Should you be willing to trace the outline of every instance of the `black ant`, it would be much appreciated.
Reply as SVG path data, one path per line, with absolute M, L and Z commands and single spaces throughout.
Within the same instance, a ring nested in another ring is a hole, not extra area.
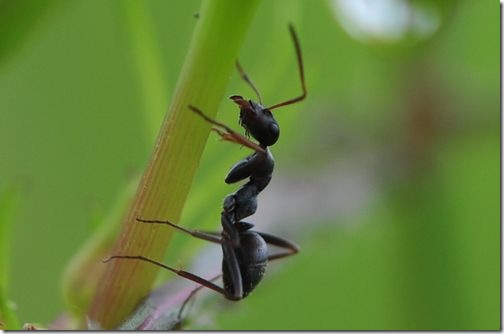
M 260 144 L 256 144 L 238 134 L 225 125 L 217 122 L 206 116 L 197 107 L 189 106 L 191 110 L 198 114 L 208 122 L 218 127 L 214 129 L 223 139 L 243 145 L 256 151 L 235 164 L 231 169 L 225 179 L 226 184 L 234 183 L 249 177 L 248 182 L 240 187 L 236 192 L 226 197 L 223 204 L 224 210 L 235 215 L 234 221 L 239 221 L 254 214 L 257 208 L 257 196 L 270 182 L 274 167 L 274 159 L 268 147 L 276 143 L 279 137 L 280 131 L 279 125 L 273 116 L 271 110 L 298 102 L 306 98 L 307 93 L 305 85 L 302 57 L 300 44 L 293 26 L 289 23 L 289 30 L 294 43 L 299 69 L 302 92 L 300 96 L 269 107 L 263 107 L 260 93 L 237 61 L 236 66 L 243 80 L 249 84 L 256 94 L 260 102 L 258 103 L 252 100 L 246 101 L 242 96 L 234 95 L 229 98 L 240 106 L 239 124 L 245 129 L 246 136 L 252 135 Z M 229 225 L 228 230 L 232 233 L 230 236 L 234 244 L 238 242 L 237 235 Z
M 270 110 L 302 101 L 306 96 L 306 91 L 300 45 L 293 26 L 289 24 L 289 30 L 295 45 L 301 81 L 302 95 L 267 108 L 263 106 L 261 98 L 257 90 L 239 64 L 237 66 L 242 78 L 251 86 L 258 96 L 260 103 L 245 100 L 240 96 L 231 96 L 232 100 L 240 106 L 240 123 L 245 129 L 247 135 L 251 134 L 260 144 L 255 143 L 225 125 L 210 118 L 195 106 L 189 106 L 190 109 L 215 126 L 214 130 L 224 139 L 253 149 L 255 152 L 237 163 L 228 174 L 225 183 L 234 183 L 249 177 L 249 181 L 236 192 L 225 198 L 221 215 L 222 232 L 209 232 L 186 229 L 168 221 L 137 218 L 137 221 L 144 223 L 165 224 L 195 237 L 221 245 L 223 253 L 222 274 L 208 280 L 186 271 L 173 268 L 152 259 L 141 256 L 116 255 L 108 258 L 104 262 L 114 259 L 136 259 L 151 263 L 173 272 L 180 276 L 200 284 L 184 302 L 179 313 L 179 318 L 188 300 L 203 287 L 209 288 L 232 300 L 239 300 L 245 298 L 261 280 L 266 269 L 267 262 L 295 254 L 300 250 L 291 242 L 276 236 L 252 230 L 253 225 L 240 220 L 255 213 L 257 206 L 256 195 L 267 186 L 271 179 L 274 166 L 273 156 L 268 148 L 279 139 L 279 127 Z M 285 250 L 275 254 L 268 254 L 268 244 Z M 223 276 L 223 287 L 218 286 L 211 281 Z

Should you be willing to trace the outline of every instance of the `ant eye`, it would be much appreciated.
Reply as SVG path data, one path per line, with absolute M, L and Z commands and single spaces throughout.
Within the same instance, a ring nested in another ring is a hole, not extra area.
M 278 136 L 279 132 L 279 128 L 277 124 L 275 123 L 271 123 L 269 127 L 270 132 L 272 135 L 275 134 Z
M 278 125 L 275 123 L 271 123 L 269 126 L 269 131 L 270 143 L 274 144 L 278 139 L 280 130 L 279 129 Z

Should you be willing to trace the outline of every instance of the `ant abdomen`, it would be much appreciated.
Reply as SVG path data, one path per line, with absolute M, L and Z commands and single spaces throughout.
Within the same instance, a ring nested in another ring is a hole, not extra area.
M 234 250 L 239 267 L 242 280 L 243 293 L 242 298 L 245 298 L 259 283 L 262 279 L 266 269 L 268 260 L 268 247 L 265 241 L 257 232 L 251 231 L 240 232 L 240 245 L 234 248 Z M 223 282 L 225 290 L 230 291 L 234 291 L 235 289 L 228 267 L 229 263 L 224 260 L 222 264 L 223 276 Z

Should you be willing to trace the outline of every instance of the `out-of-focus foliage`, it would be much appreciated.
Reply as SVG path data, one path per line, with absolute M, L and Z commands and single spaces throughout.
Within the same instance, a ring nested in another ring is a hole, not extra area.
M 224 303 L 218 295 L 207 302 L 222 307 L 213 326 L 230 329 L 498 329 L 500 325 L 499 197 L 499 13 L 495 1 L 448 1 L 439 6 L 437 1 L 412 1 L 416 5 L 428 7 L 440 24 L 427 38 L 390 41 L 355 39 L 339 24 L 343 13 L 337 1 L 263 1 L 245 41 L 240 60 L 260 90 L 267 106 L 286 99 L 300 92 L 293 49 L 286 27 L 290 20 L 296 25 L 302 44 L 309 95 L 304 103 L 275 111 L 283 133 L 273 150 L 277 162 L 273 182 L 260 197 L 258 214 L 250 219 L 258 229 L 271 231 L 297 241 L 303 250 L 294 258 L 272 264 L 264 281 L 250 297 L 238 303 Z M 171 94 L 190 39 L 199 1 L 145 1 L 141 10 L 148 19 L 144 37 L 135 35 L 131 25 L 140 22 L 122 1 L 26 1 L 0 2 L 20 20 L 1 21 L 0 41 L 0 194 L 12 181 L 27 183 L 13 225 L 9 298 L 16 302 L 20 321 L 49 323 L 65 309 L 59 292 L 60 279 L 66 264 L 94 230 L 93 217 L 106 215 L 133 172 L 141 171 L 152 149 L 155 114 L 161 92 L 149 97 L 148 77 L 165 86 L 165 97 Z M 237 187 L 224 185 L 222 180 L 229 166 L 249 152 L 211 138 L 187 203 L 182 224 L 203 229 L 217 229 L 222 198 Z M 178 235 L 165 261 L 187 265 L 202 242 Z M 236 107 L 224 100 L 218 118 L 238 129 Z M 228 93 L 254 97 L 249 88 L 235 75 L 228 86 Z M 151 65 L 160 70 L 146 75 L 140 70 Z M 198 329 L 198 319 L 205 314 L 188 315 Z M 138 63 L 143 51 L 152 64 Z M 139 41 L 153 42 L 139 47 Z
M 3 193 L 0 193 L 0 329 L 15 329 L 19 327 L 19 323 L 14 310 L 14 303 L 9 299 L 10 275 L 11 233 L 14 216 L 19 200 L 19 190 L 9 186 Z

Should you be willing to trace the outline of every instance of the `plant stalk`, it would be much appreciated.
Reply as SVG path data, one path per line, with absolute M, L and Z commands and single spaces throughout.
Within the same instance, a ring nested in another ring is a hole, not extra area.
M 121 232 L 113 251 L 113 255 L 141 255 L 157 260 L 162 259 L 174 231 L 166 227 L 139 223 L 135 218 L 162 219 L 178 223 L 183 207 L 210 131 L 210 125 L 189 110 L 187 105 L 192 104 L 203 110 L 210 117 L 214 118 L 223 95 L 242 41 L 259 0 L 238 1 L 234 0 L 204 0 L 202 6 L 187 56 L 167 115 L 163 123 L 155 148 L 136 193 L 132 206 L 126 218 Z M 91 322 L 105 329 L 114 328 L 133 311 L 135 307 L 150 291 L 159 268 L 150 264 L 137 261 L 115 260 L 103 265 L 106 269 L 93 299 L 88 315 Z

